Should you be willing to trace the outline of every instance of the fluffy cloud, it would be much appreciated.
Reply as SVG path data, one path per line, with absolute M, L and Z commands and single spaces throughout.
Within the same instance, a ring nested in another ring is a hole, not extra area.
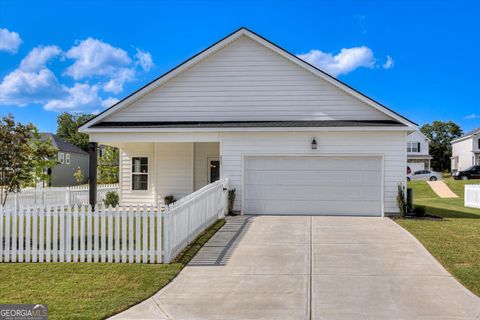
M 13 54 L 17 52 L 19 47 L 22 42 L 22 41 L 18 33 L 9 30 L 5 28 L 0 28 L 0 51 L 5 51 Z
M 153 60 L 151 54 L 147 52 L 137 48 L 137 52 L 135 55 L 136 64 L 141 66 L 142 69 L 147 72 L 153 67 Z
M 131 64 L 132 61 L 125 50 L 113 47 L 109 44 L 93 38 L 88 38 L 85 40 L 81 41 L 75 46 L 68 50 L 66 54 L 67 58 L 73 59 L 76 61 L 71 66 L 66 69 L 65 73 L 73 78 L 73 79 L 78 80 L 89 77 L 98 76 L 114 76 L 118 69 Z
M 342 74 L 346 74 L 357 68 L 362 67 L 373 68 L 375 65 L 375 59 L 372 50 L 364 46 L 359 47 L 347 48 L 341 49 L 340 53 L 334 55 L 330 53 L 326 53 L 319 50 L 312 50 L 305 54 L 299 54 L 298 57 L 328 73 L 335 77 Z
M 61 50 L 57 46 L 35 47 L 20 63 L 19 68 L 5 76 L 0 85 L 0 104 L 9 104 L 23 106 L 29 103 L 41 103 L 50 98 L 61 97 L 64 93 L 64 88 L 60 84 L 54 73 L 49 69 L 45 67 L 46 63 L 52 58 L 60 54 Z
M 464 119 L 469 120 L 475 119 L 479 119 L 480 117 L 480 115 L 476 114 L 471 114 L 466 116 L 465 115 Z
M 394 62 L 393 58 L 389 55 L 387 55 L 387 61 L 381 66 L 385 69 L 389 69 L 393 67 L 394 66 Z
M 37 71 L 45 67 L 46 63 L 52 58 L 58 56 L 62 52 L 60 48 L 56 46 L 47 46 L 43 47 L 41 46 L 35 48 L 29 52 L 25 58 L 21 61 L 20 65 L 20 69 L 26 71 Z
M 133 69 L 125 68 L 121 68 L 115 71 L 115 74 L 111 75 L 111 79 L 103 86 L 104 91 L 109 92 L 115 93 L 117 94 L 123 91 L 123 87 L 125 83 L 131 81 L 135 80 L 135 70 Z
M 102 105 L 104 108 L 108 108 L 112 106 L 118 102 L 119 100 L 119 99 L 111 97 L 108 98 L 104 100 L 103 99 Z
M 99 86 L 95 85 L 91 86 L 87 84 L 77 83 L 73 87 L 69 88 L 65 88 L 66 92 L 67 93 L 65 97 L 58 99 L 52 99 L 47 102 L 44 107 L 46 110 L 55 111 L 85 111 L 85 109 L 92 109 L 97 108 L 102 105 L 103 101 L 98 95 Z

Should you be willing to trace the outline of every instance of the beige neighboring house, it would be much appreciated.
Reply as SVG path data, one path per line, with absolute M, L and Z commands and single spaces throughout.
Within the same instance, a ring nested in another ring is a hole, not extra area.
M 429 153 L 429 146 L 430 140 L 423 134 L 419 131 L 411 132 L 407 137 L 407 166 L 410 170 L 410 172 L 414 172 L 420 170 L 430 170 L 430 163 L 432 158 Z
M 399 213 L 396 201 L 398 184 L 406 184 L 407 153 L 405 149 L 408 134 L 419 129 L 416 124 L 366 96 L 249 30 L 241 28 L 101 113 L 81 127 L 80 131 L 90 135 L 90 156 L 94 163 L 97 146 L 102 144 L 117 147 L 120 151 L 120 201 L 124 204 L 155 204 L 164 202 L 165 196 L 183 197 L 220 178 L 228 178 L 230 188 L 236 188 L 235 209 L 245 214 L 299 214 L 381 216 Z
M 473 165 L 480 165 L 480 128 L 477 128 L 452 141 L 452 147 L 451 168 L 452 172 L 456 171 L 460 171 L 464 170 Z

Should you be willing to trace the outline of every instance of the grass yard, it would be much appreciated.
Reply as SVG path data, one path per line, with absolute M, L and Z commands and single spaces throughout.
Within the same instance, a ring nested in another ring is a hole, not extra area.
M 220 220 L 202 234 L 171 264 L 130 264 L 86 263 L 0 263 L 0 304 L 13 303 L 47 304 L 49 309 L 49 319 L 102 319 L 124 310 L 142 301 L 151 296 L 172 280 L 216 231 L 222 227 L 225 221 Z
M 463 206 L 464 184 L 480 183 L 480 180 L 458 181 L 451 179 L 444 179 L 444 182 L 460 197 L 455 199 L 443 199 L 438 197 L 424 181 L 415 181 L 409 182 L 409 187 L 413 188 L 414 196 L 414 204 L 424 206 L 427 213 L 438 215 L 447 219 L 441 221 L 411 220 L 396 220 L 399 224 L 413 234 L 432 254 L 442 265 L 466 287 L 480 297 L 480 209 L 467 208 Z

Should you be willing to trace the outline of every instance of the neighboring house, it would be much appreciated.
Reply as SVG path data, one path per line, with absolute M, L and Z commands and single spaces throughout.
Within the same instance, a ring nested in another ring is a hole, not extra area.
M 218 178 L 229 178 L 230 188 L 236 188 L 235 209 L 245 214 L 304 214 L 381 216 L 399 211 L 396 203 L 397 185 L 406 183 L 407 156 L 405 148 L 408 134 L 418 129 L 416 124 L 362 94 L 249 30 L 242 28 L 211 46 L 98 115 L 81 127 L 79 131 L 89 133 L 91 157 L 96 153 L 96 143 L 114 146 L 120 148 L 120 201 L 125 204 L 149 204 L 162 203 L 165 196 L 183 197 Z
M 430 162 L 432 158 L 429 154 L 429 146 L 430 140 L 424 135 L 419 131 L 415 131 L 407 136 L 407 166 L 410 171 L 413 172 L 421 170 L 430 170 Z
M 459 138 L 452 140 L 452 149 L 451 166 L 452 172 L 464 170 L 473 165 L 480 165 L 480 127 L 465 134 Z
M 86 183 L 88 179 L 88 168 L 89 162 L 88 153 L 74 145 L 63 140 L 54 134 L 50 133 L 40 133 L 41 138 L 45 139 L 49 139 L 57 150 L 57 164 L 48 171 L 51 177 L 51 181 L 50 186 L 54 187 L 78 185 L 78 183 L 73 175 L 80 168 L 85 176 L 84 180 L 80 183 Z

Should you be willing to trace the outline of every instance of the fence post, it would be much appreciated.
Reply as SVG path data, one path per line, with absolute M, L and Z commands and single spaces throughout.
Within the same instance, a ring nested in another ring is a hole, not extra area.
M 70 195 L 70 187 L 67 187 L 66 190 L 66 195 L 65 193 L 66 198 L 65 201 L 67 206 L 71 206 L 70 201 L 71 196 Z
M 14 211 L 16 212 L 18 211 L 19 201 L 19 192 L 17 192 L 13 195 L 15 195 L 14 200 Z

